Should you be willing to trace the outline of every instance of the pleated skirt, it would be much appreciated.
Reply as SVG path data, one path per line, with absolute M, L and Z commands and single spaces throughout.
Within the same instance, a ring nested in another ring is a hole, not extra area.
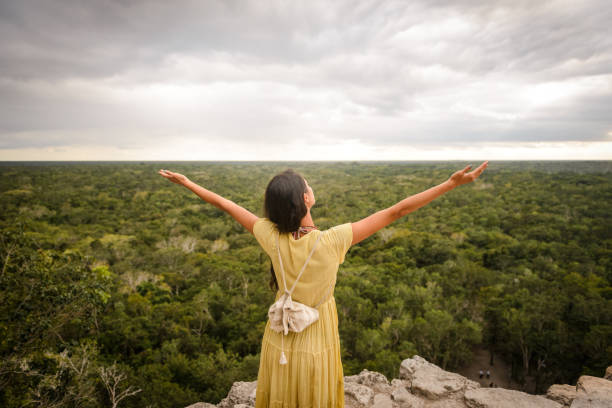
M 279 363 L 281 355 L 281 338 L 283 334 L 271 330 L 269 320 L 266 325 L 263 337 L 256 393 L 255 408 L 311 408 L 344 407 L 344 380 L 341 359 L 337 312 L 335 298 L 332 296 L 319 306 L 319 320 L 299 333 L 291 332 L 284 336 L 284 352 L 288 362 L 284 366 Z

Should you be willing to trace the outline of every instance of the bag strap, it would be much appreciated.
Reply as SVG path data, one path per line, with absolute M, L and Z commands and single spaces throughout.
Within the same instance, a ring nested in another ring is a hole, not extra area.
M 305 269 L 311 258 L 315 250 L 320 239 L 323 234 L 319 234 L 315 243 L 305 262 L 292 286 L 291 290 L 287 289 L 285 272 L 280 251 L 279 239 L 280 233 L 277 237 L 277 251 L 284 285 L 285 289 L 285 292 L 287 292 L 291 295 L 297 283 Z

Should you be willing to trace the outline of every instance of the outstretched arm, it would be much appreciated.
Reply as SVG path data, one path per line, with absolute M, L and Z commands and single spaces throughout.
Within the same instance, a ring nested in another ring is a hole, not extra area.
M 180 173 L 171 172 L 167 170 L 160 170 L 158 173 L 176 184 L 182 185 L 190 190 L 200 197 L 203 200 L 228 213 L 237 221 L 246 228 L 249 232 L 253 233 L 253 227 L 258 218 L 258 217 L 244 208 L 229 200 L 196 184 Z
M 401 217 L 418 209 L 432 201 L 441 195 L 451 190 L 460 185 L 474 181 L 484 170 L 488 166 L 488 161 L 484 161 L 478 168 L 468 174 L 467 171 L 472 167 L 469 165 L 462 170 L 455 172 L 449 179 L 442 183 L 420 193 L 411 196 L 386 209 L 377 212 L 361 220 L 352 224 L 353 239 L 351 245 L 358 243 Z

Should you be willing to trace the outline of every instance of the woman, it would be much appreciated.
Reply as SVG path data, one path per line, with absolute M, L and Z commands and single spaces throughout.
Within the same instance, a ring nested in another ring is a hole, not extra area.
M 177 184 L 187 187 L 205 201 L 228 213 L 253 234 L 272 261 L 272 282 L 277 290 L 276 301 L 291 287 L 293 300 L 315 308 L 319 311 L 319 319 L 300 332 L 277 332 L 272 330 L 268 321 L 263 335 L 256 395 L 256 407 L 344 407 L 344 388 L 338 331 L 337 310 L 333 294 L 338 268 L 350 246 L 358 243 L 399 218 L 425 205 L 441 195 L 461 185 L 474 181 L 488 165 L 487 160 L 468 174 L 469 165 L 454 174 L 443 183 L 407 198 L 386 209 L 379 211 L 357 222 L 340 225 L 320 232 L 312 220 L 310 210 L 315 203 L 313 190 L 302 176 L 290 170 L 275 176 L 266 187 L 264 208 L 266 217 L 260 218 L 238 205 L 190 181 L 184 175 L 161 169 L 159 174 Z

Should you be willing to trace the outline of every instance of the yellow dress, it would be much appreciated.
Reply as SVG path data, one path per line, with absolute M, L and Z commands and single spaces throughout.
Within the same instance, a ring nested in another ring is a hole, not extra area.
M 266 325 L 263 337 L 257 384 L 255 408 L 305 408 L 344 407 L 344 387 L 336 304 L 330 286 L 335 286 L 338 267 L 343 261 L 352 241 L 352 224 L 343 224 L 324 231 L 315 230 L 296 240 L 288 233 L 280 234 L 279 246 L 287 280 L 287 287 L 291 288 L 300 270 L 317 239 L 318 234 L 323 234 L 292 295 L 293 300 L 313 307 L 323 299 L 318 307 L 320 319 L 300 332 L 289 332 L 281 345 L 282 334 L 271 330 L 269 320 Z M 262 217 L 254 225 L 253 234 L 271 259 L 279 286 L 275 301 L 282 295 L 284 287 L 276 247 L 278 232 L 274 223 Z M 288 364 L 280 365 L 281 346 L 285 353 Z

